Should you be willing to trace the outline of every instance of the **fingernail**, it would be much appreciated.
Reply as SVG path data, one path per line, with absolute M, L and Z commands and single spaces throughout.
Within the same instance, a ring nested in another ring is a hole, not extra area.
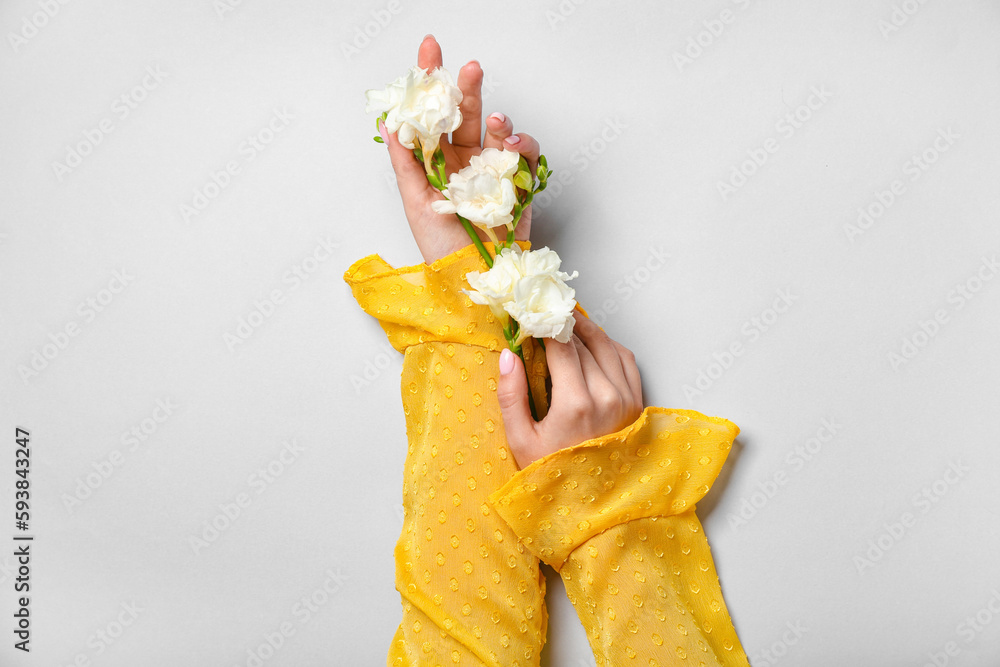
M 521 138 L 520 137 L 516 135 L 512 135 L 505 140 L 508 144 L 512 145 L 516 145 L 521 142 Z
M 387 146 L 389 141 L 387 132 L 383 122 L 380 119 L 379 124 L 379 132 L 381 137 Z
M 499 361 L 500 373 L 503 377 L 509 374 L 514 370 L 514 355 L 508 348 L 504 348 L 501 353 Z
M 423 39 L 426 40 L 429 38 L 433 38 L 433 34 L 427 33 Z
M 491 115 L 491 118 L 493 118 L 497 120 L 502 123 L 506 122 L 506 118 L 504 114 L 499 112 L 496 112 Z

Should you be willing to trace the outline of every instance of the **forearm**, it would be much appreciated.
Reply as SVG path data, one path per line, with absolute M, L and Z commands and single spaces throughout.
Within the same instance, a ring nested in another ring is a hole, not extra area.
M 694 511 L 678 515 L 637 519 L 617 526 L 593 537 L 573 553 L 560 571 L 567 593 L 586 629 L 598 665 L 619 665 L 625 662 L 624 658 L 641 658 L 640 665 L 653 658 L 663 665 L 673 664 L 672 660 L 689 658 L 696 664 L 746 667 L 747 660 L 728 614 L 705 535 Z
M 396 586 L 403 600 L 403 616 L 389 652 L 388 665 L 538 665 L 548 620 L 544 604 L 544 580 L 536 559 L 486 502 L 488 496 L 518 472 L 507 448 L 495 393 L 498 351 L 503 341 L 499 327 L 483 319 L 483 309 L 472 308 L 457 278 L 479 259 L 459 252 L 429 266 L 394 269 L 373 255 L 352 266 L 344 276 L 364 309 L 377 317 L 393 345 L 404 352 L 401 387 L 407 439 L 403 491 L 404 525 L 395 549 Z
M 529 549 L 561 573 L 569 597 L 585 627 L 598 664 L 619 665 L 643 656 L 642 664 L 671 664 L 685 655 L 709 665 L 744 666 L 748 663 L 724 603 L 709 547 L 694 508 L 719 472 L 738 429 L 727 421 L 693 412 L 648 408 L 636 423 L 625 430 L 558 451 L 531 464 L 490 497 L 493 504 Z

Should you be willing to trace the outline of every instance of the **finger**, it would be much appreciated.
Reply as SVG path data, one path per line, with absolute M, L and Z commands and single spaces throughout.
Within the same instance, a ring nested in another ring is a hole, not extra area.
M 568 405 L 589 400 L 589 395 L 576 345 L 572 339 L 566 343 L 559 342 L 554 339 L 548 339 L 546 343 L 545 354 L 550 373 L 552 389 L 552 408 L 564 404 Z
M 612 341 L 618 351 L 624 373 L 628 383 L 635 406 L 640 411 L 643 407 L 641 377 L 636 363 L 634 354 L 630 350 L 619 343 Z
M 421 44 L 418 51 L 417 65 L 429 72 L 443 65 L 442 55 L 440 46 L 432 34 L 427 34 Z
M 513 131 L 513 125 L 510 119 L 500 112 L 492 113 L 487 119 L 486 126 L 486 133 L 483 143 L 483 148 L 493 148 L 499 150 L 503 150 L 503 140 L 512 135 Z
M 575 323 L 574 332 L 581 340 L 596 361 L 604 375 L 618 390 L 620 394 L 631 397 L 632 391 L 622 365 L 618 350 L 610 338 L 598 325 L 578 311 L 574 311 Z
M 598 405 L 603 405 L 620 400 L 621 392 L 608 377 L 592 353 L 580 338 L 574 335 L 574 339 L 587 389 L 592 401 Z
M 538 142 L 530 135 L 525 133 L 519 133 L 509 136 L 503 143 L 504 147 L 517 152 L 525 158 L 533 177 L 536 173 L 540 150 Z M 532 207 L 530 203 L 522 214 L 515 231 L 515 239 L 520 241 L 529 240 L 532 215 Z
M 381 129 L 385 134 L 389 155 L 396 178 L 398 188 L 405 207 L 409 204 L 423 205 L 428 194 L 429 185 L 422 165 L 415 159 L 412 151 L 400 144 L 397 133 L 388 134 L 384 129 L 384 124 Z
M 474 60 L 468 63 L 459 71 L 457 84 L 463 95 L 460 109 L 462 116 L 462 123 L 452 134 L 452 145 L 477 148 L 481 146 L 482 126 L 482 110 L 481 87 L 483 76 L 483 72 L 478 62 Z
M 527 380 L 522 362 L 519 357 L 505 347 L 500 356 L 499 366 L 500 374 L 497 390 L 497 395 L 508 443 L 516 458 L 518 453 L 530 451 L 535 441 L 535 424 L 530 411 Z
M 540 149 L 538 142 L 531 135 L 524 133 L 518 133 L 510 136 L 504 140 L 503 145 L 506 149 L 517 152 L 524 157 L 528 164 L 532 175 L 536 173 Z
M 515 240 L 522 241 L 528 240 L 530 236 L 532 212 L 532 205 L 529 205 L 522 214 L 515 230 Z

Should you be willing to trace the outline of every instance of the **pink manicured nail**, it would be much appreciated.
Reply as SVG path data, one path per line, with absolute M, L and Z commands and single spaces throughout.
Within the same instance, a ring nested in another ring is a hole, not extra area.
M 512 145 L 516 145 L 520 143 L 521 139 L 520 137 L 516 135 L 512 135 L 505 140 L 508 144 Z
M 379 132 L 382 139 L 387 145 L 389 141 L 387 132 L 383 122 L 379 120 Z
M 504 114 L 499 112 L 496 112 L 491 115 L 491 118 L 493 118 L 497 120 L 502 123 L 506 122 L 506 118 Z
M 510 374 L 514 368 L 514 355 L 508 348 L 504 348 L 500 356 L 499 362 L 500 374 L 504 376 Z

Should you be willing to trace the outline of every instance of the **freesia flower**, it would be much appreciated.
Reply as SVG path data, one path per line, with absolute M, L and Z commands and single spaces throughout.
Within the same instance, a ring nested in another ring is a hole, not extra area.
M 447 199 L 433 202 L 432 209 L 439 214 L 458 214 L 484 230 L 495 240 L 495 235 L 491 230 L 496 227 L 512 225 L 513 219 L 513 209 L 517 201 L 513 178 L 518 170 L 520 156 L 517 152 L 486 147 L 479 155 L 471 157 L 470 164 L 452 175 L 444 192 Z
M 466 278 L 473 290 L 462 290 L 476 304 L 489 306 L 494 315 L 503 322 L 508 317 L 504 305 L 513 299 L 514 286 L 522 277 L 520 265 L 520 253 L 515 251 L 511 248 L 504 248 L 494 259 L 493 267 L 485 272 L 474 271 L 466 273 Z
M 520 253 L 520 273 L 525 276 L 547 274 L 555 275 L 564 281 L 569 280 L 577 276 L 577 271 L 570 275 L 560 270 L 562 260 L 557 253 L 547 247 Z
M 576 306 L 575 290 L 569 287 L 558 275 L 548 273 L 524 277 L 515 284 L 512 300 L 505 303 L 505 309 L 519 323 L 519 330 L 515 345 L 520 345 L 524 339 L 531 337 L 542 338 L 552 338 L 559 342 L 565 343 L 570 341 L 575 323 L 573 312 Z
M 537 250 L 521 251 L 518 246 L 503 249 L 496 257 L 492 268 L 485 272 L 470 272 L 465 276 L 473 290 L 463 290 L 474 303 L 489 306 L 498 319 L 510 315 L 520 326 L 514 345 L 519 345 L 528 337 L 553 338 L 560 342 L 569 342 L 575 321 L 572 313 L 576 306 L 575 291 L 566 285 L 566 281 L 576 277 L 577 271 L 570 275 L 560 270 L 561 260 L 556 252 L 544 247 Z
M 461 125 L 462 115 L 459 106 L 463 98 L 461 90 L 455 85 L 451 76 L 444 68 L 439 67 L 430 72 L 423 68 L 414 66 L 405 74 L 380 91 L 374 89 L 366 91 L 366 112 L 387 113 L 384 123 L 388 132 L 398 132 L 398 139 L 403 146 L 413 149 L 419 146 L 423 153 L 425 170 L 430 172 L 433 155 L 439 146 L 441 134 L 452 132 Z

